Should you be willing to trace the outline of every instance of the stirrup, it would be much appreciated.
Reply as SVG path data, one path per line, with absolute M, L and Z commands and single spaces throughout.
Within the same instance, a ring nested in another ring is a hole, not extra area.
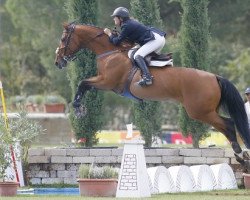
M 153 85 L 152 84 L 152 77 L 148 78 L 142 78 L 138 83 L 138 85 L 143 86 Z

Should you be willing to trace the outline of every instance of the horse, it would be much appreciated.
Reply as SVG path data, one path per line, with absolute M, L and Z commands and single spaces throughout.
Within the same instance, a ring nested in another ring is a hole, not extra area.
M 85 48 L 96 54 L 98 75 L 80 81 L 74 98 L 73 105 L 77 116 L 82 117 L 86 114 L 86 109 L 81 103 L 85 93 L 92 88 L 103 90 L 111 90 L 118 94 L 138 100 L 145 100 L 160 101 L 173 100 L 181 103 L 190 118 L 209 124 L 219 131 L 224 134 L 229 141 L 237 159 L 242 164 L 249 161 L 249 156 L 246 151 L 242 151 L 236 136 L 236 128 L 246 147 L 250 149 L 250 132 L 248 126 L 248 122 L 243 100 L 240 94 L 232 83 L 228 80 L 212 73 L 192 68 L 168 66 L 159 68 L 158 67 L 148 66 L 153 77 L 153 85 L 142 87 L 136 83 L 141 79 L 141 72 L 134 67 L 131 60 L 128 56 L 128 52 L 133 45 L 127 42 L 125 42 L 120 45 L 116 46 L 110 43 L 108 36 L 104 33 L 103 28 L 92 25 L 69 23 L 63 25 L 64 30 L 58 47 L 56 51 L 55 65 L 61 69 L 67 66 L 68 62 L 74 59 L 78 51 Z M 219 112 L 220 107 L 229 113 L 229 118 L 220 115 Z

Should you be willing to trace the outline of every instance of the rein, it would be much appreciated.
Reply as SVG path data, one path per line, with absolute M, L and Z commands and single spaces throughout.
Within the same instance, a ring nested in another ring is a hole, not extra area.
M 70 34 L 67 35 L 67 37 L 65 42 L 65 46 L 57 50 L 65 49 L 64 50 L 64 55 L 65 55 L 68 48 L 71 53 L 72 51 L 69 46 L 70 42 L 72 38 L 72 34 L 74 31 L 76 26 L 73 22 L 69 27 L 69 31 L 63 31 Z M 103 58 L 103 57 L 111 55 L 111 54 L 124 52 L 130 50 L 128 49 L 124 49 L 120 50 L 116 49 L 117 50 L 111 50 L 98 55 L 97 54 L 97 59 Z M 67 61 L 66 62 L 75 60 L 76 59 L 76 55 L 74 54 L 70 54 L 67 56 L 63 56 L 63 60 Z M 105 34 L 103 30 L 101 32 L 97 33 L 97 35 L 90 39 L 85 45 L 86 46 L 90 43 L 94 41 L 97 38 Z

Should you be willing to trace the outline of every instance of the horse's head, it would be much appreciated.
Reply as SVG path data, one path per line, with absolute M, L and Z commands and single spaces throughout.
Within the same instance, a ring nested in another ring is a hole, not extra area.
M 79 49 L 79 43 L 76 37 L 73 37 L 75 28 L 76 25 L 73 23 L 69 24 L 63 24 L 64 28 L 62 36 L 60 40 L 60 43 L 56 50 L 56 54 L 55 63 L 56 66 L 61 69 L 61 68 L 66 67 L 68 61 L 70 61 L 74 59 L 75 58 L 75 54 Z
M 81 48 L 85 48 L 89 49 L 97 55 L 99 55 L 115 49 L 122 50 L 126 50 L 132 47 L 132 44 L 124 42 L 119 46 L 115 46 L 109 42 L 108 36 L 104 33 L 103 29 L 95 26 L 89 25 L 77 25 L 77 26 L 73 23 L 69 24 L 64 24 L 64 28 L 62 36 L 60 42 L 59 46 L 56 50 L 56 54 L 55 65 L 61 69 L 67 65 L 67 62 L 72 60 L 76 57 L 75 55 Z

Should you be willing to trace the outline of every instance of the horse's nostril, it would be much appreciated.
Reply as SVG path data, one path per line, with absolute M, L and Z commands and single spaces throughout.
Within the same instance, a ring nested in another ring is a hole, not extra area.
M 56 60 L 55 65 L 58 66 L 58 62 Z

